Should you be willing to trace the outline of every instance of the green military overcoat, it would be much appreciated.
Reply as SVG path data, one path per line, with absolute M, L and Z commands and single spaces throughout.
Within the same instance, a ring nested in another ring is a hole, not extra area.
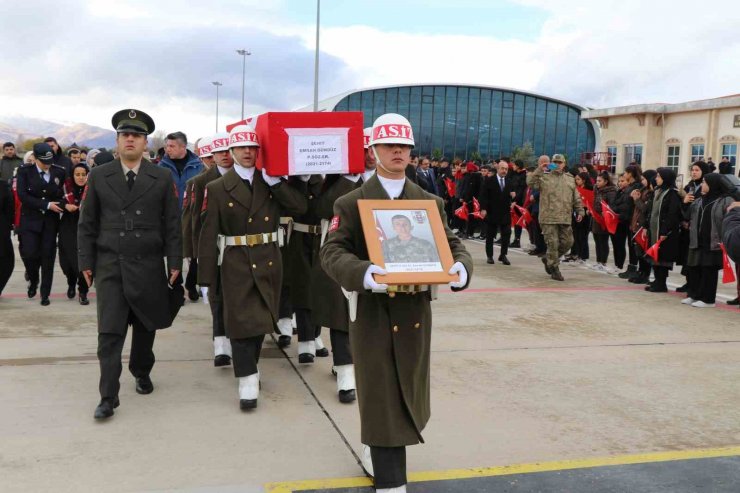
M 430 349 L 432 322 L 430 293 L 388 295 L 366 291 L 363 285 L 364 275 L 370 264 L 357 203 L 361 199 L 389 199 L 377 176 L 373 176 L 361 187 L 336 200 L 334 211 L 339 226 L 328 235 L 328 240 L 321 250 L 321 261 L 328 274 L 347 290 L 359 292 L 356 321 L 350 323 L 350 343 L 354 360 L 359 407 L 361 416 L 361 443 L 372 446 L 395 447 L 416 444 L 423 440 L 421 433 L 430 417 Z M 442 199 L 426 192 L 407 179 L 400 199 L 417 200 L 435 200 L 441 217 L 454 260 L 462 263 L 468 273 L 468 284 L 472 276 L 473 266 L 472 259 L 460 240 L 448 229 Z
M 190 217 L 193 242 L 193 257 L 198 258 L 198 244 L 203 222 L 204 211 L 203 209 L 204 197 L 207 184 L 221 177 L 218 167 L 215 165 L 193 178 L 193 191 L 190 198 L 192 211 Z
M 209 183 L 206 188 L 206 210 L 198 248 L 198 284 L 211 287 L 217 282 L 218 270 L 217 262 L 219 254 L 217 244 L 217 235 L 236 236 L 272 233 L 278 231 L 281 207 L 297 215 L 306 213 L 306 196 L 282 182 L 273 187 L 268 186 L 259 171 L 255 171 L 251 190 L 232 168 L 223 177 Z M 227 246 L 224 252 L 220 272 L 221 293 L 223 304 L 226 335 L 231 339 L 243 339 L 273 332 L 277 319 L 282 278 L 282 262 L 278 242 L 252 246 Z
M 131 311 L 149 331 L 169 327 L 172 322 L 169 306 L 168 269 L 181 270 L 183 249 L 180 211 L 175 184 L 170 171 L 142 160 L 133 188 L 129 191 L 120 160 L 116 159 L 104 166 L 92 168 L 82 200 L 78 230 L 78 264 L 80 271 L 92 270 L 97 294 L 98 331 L 102 333 L 125 334 Z M 168 270 L 164 262 L 166 256 Z

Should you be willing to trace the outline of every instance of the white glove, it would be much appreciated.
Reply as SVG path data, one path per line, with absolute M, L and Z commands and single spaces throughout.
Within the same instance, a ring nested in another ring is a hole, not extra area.
M 281 182 L 281 177 L 275 177 L 269 176 L 266 172 L 264 168 L 261 170 L 264 181 L 271 187 L 276 185 Z
M 207 304 L 208 302 L 208 287 L 202 287 L 200 288 L 201 292 L 201 296 L 203 300 L 203 302 Z
M 370 290 L 374 292 L 386 292 L 388 288 L 388 284 L 379 284 L 374 280 L 373 275 L 374 274 L 386 275 L 388 273 L 383 269 L 375 264 L 371 264 L 368 268 L 364 276 L 363 283 L 364 288 Z
M 459 262 L 455 262 L 449 272 L 450 275 L 459 274 L 459 281 L 454 281 L 447 284 L 453 288 L 463 288 L 467 283 L 468 278 L 468 274 L 463 264 Z
M 360 174 L 344 174 L 346 175 L 341 175 L 345 178 L 354 183 L 357 183 L 361 176 Z
M 306 182 L 308 182 L 310 180 L 310 176 L 312 175 L 300 175 L 299 177 L 301 181 Z

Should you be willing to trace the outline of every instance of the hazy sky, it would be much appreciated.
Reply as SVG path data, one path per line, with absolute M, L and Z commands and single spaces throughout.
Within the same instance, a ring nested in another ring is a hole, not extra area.
M 529 90 L 586 106 L 599 107 L 652 102 L 677 102 L 740 93 L 740 10 L 734 0 L 685 1 L 603 0 L 594 3 L 583 0 L 447 0 L 322 0 L 320 99 L 349 90 L 377 85 L 428 82 L 473 83 Z M 197 3 L 168 0 L 0 0 L 0 58 L 4 64 L 0 81 L 0 117 L 17 114 L 44 119 L 83 122 L 109 128 L 112 113 L 128 106 L 147 111 L 163 131 L 184 130 L 192 139 L 215 131 L 215 89 L 210 81 L 221 81 L 220 126 L 240 118 L 242 59 L 234 50 L 244 47 L 253 53 L 247 59 L 246 114 L 273 110 L 291 110 L 312 103 L 316 0 L 215 0 Z

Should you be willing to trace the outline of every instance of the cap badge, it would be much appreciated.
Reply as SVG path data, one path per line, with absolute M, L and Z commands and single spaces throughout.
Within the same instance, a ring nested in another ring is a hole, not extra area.
M 137 117 L 136 111 L 132 109 L 133 110 L 130 110 L 128 114 L 129 118 L 134 119 Z

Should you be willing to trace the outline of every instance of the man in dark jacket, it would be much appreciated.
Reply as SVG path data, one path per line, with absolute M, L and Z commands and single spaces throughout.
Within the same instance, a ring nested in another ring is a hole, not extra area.
M 121 354 L 129 324 L 133 327 L 129 369 L 136 379 L 136 393 L 149 395 L 154 389 L 149 375 L 155 362 L 153 347 L 156 330 L 169 327 L 172 323 L 168 285 L 177 280 L 182 264 L 182 234 L 175 185 L 169 172 L 143 159 L 148 136 L 154 129 L 154 122 L 149 116 L 139 110 L 127 109 L 117 112 L 111 121 L 117 133 L 116 141 L 120 158 L 91 171 L 81 202 L 78 229 L 78 265 L 90 287 L 94 279 L 97 292 L 98 338 L 98 355 L 101 373 L 100 386 L 101 401 L 94 413 L 96 420 L 111 417 L 119 403 L 118 393 L 120 388 Z
M 55 137 L 48 137 L 44 139 L 44 143 L 48 144 L 51 148 L 54 156 L 54 164 L 63 168 L 67 176 L 72 176 L 72 161 L 63 153 L 62 149 Z
M 526 181 L 526 171 L 523 160 L 517 159 L 518 160 L 508 162 L 509 172 L 507 178 L 511 185 L 511 191 L 514 192 L 513 202 L 520 206 L 524 204 L 527 186 Z M 515 248 L 521 248 L 521 242 L 522 226 L 515 226 L 514 230 L 515 232 L 514 240 L 511 242 L 510 247 Z
M 191 151 L 187 149 L 187 136 L 182 132 L 174 132 L 166 136 L 165 153 L 158 165 L 171 171 L 174 180 L 177 188 L 178 196 L 178 206 L 182 209 L 183 196 L 187 181 L 200 174 L 203 169 L 203 165 L 199 158 Z
M 501 234 L 501 251 L 498 259 L 505 265 L 510 265 L 507 255 L 511 230 L 511 209 L 513 185 L 507 176 L 508 170 L 507 161 L 501 160 L 498 165 L 497 172 L 484 181 L 481 188 L 480 197 L 481 212 L 487 224 L 487 231 L 485 247 L 488 264 L 494 264 L 493 253 L 493 240 L 499 230 Z
M 22 159 L 17 156 L 15 145 L 11 142 L 5 142 L 3 145 L 3 154 L 0 160 L 0 181 L 5 181 L 9 185 L 15 174 L 15 170 L 20 167 L 23 163 Z
M 430 165 L 430 160 L 426 157 L 422 157 L 418 168 L 417 169 L 417 183 L 426 191 L 432 194 L 440 196 L 439 191 L 437 188 L 437 180 L 436 171 Z
M 19 199 L 22 204 L 19 229 L 20 251 L 29 279 L 28 298 L 34 297 L 39 283 L 39 268 L 41 272 L 41 305 L 48 306 L 53 277 L 54 264 L 56 256 L 56 240 L 60 218 L 59 214 L 63 211 L 63 187 L 66 177 L 65 170 L 53 164 L 54 158 L 51 147 L 43 142 L 33 146 L 35 165 L 19 167 L 17 174 L 17 191 Z

